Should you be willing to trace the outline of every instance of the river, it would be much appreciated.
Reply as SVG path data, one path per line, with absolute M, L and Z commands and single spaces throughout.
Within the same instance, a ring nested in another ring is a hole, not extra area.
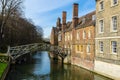
M 93 73 L 89 71 L 83 69 L 79 67 L 71 65 L 64 65 L 66 64 L 62 65 L 63 64 L 56 62 L 58 61 L 52 61 L 49 56 L 48 52 L 42 51 L 44 52 L 39 52 L 32 54 L 29 60 L 29 63 L 23 64 L 18 64 L 12 65 L 10 70 L 6 78 L 6 80 L 111 80 L 109 79 L 104 77 Z

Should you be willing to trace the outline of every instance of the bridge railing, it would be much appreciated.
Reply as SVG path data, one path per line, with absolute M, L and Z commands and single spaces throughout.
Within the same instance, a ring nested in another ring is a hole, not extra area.
M 70 55 L 70 52 L 71 50 L 67 48 L 63 48 L 59 46 L 54 46 L 49 44 L 39 43 L 35 43 L 33 44 L 23 45 L 19 46 L 11 47 L 8 48 L 8 54 L 12 59 L 16 59 L 18 57 L 27 53 L 28 53 L 36 51 L 41 50 L 54 51 L 55 54 L 57 54 L 63 58 L 65 58 L 69 53 Z

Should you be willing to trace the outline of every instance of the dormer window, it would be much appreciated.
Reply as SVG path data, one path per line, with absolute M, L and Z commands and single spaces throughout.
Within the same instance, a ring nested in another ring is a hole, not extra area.
M 96 18 L 96 16 L 94 15 L 92 15 L 92 20 L 93 22 Z
M 85 22 L 85 18 L 82 19 L 82 24 L 86 23 Z

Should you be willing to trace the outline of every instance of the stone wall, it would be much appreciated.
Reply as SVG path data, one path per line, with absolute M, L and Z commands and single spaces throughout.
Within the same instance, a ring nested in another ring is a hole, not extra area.
M 120 65 L 117 65 L 113 64 L 104 62 L 96 60 L 95 61 L 94 71 L 100 74 L 104 74 L 102 75 L 107 76 L 117 80 L 120 80 L 120 72 L 119 74 L 120 70 Z

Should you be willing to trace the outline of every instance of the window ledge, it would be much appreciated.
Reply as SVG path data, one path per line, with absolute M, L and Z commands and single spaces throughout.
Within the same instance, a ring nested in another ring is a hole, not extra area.
M 103 54 L 103 52 L 101 51 L 98 53 Z
M 111 53 L 111 55 L 117 55 L 117 53 Z
M 103 34 L 105 32 L 99 32 L 99 34 Z
M 104 9 L 98 11 L 99 13 L 104 11 Z
M 116 30 L 111 30 L 112 33 L 119 32 Z
M 112 3 L 111 8 L 118 6 L 118 2 L 117 4 L 113 4 Z

